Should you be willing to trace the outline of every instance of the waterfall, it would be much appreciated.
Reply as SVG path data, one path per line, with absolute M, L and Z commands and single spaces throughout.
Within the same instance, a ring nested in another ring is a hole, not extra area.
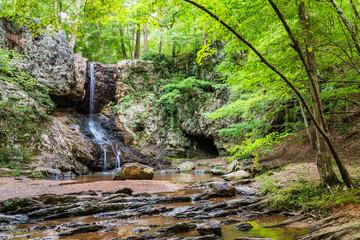
M 116 145 L 111 145 L 111 147 L 113 151 L 113 152 L 116 157 L 115 169 L 119 169 L 121 168 L 120 159 L 121 152 L 119 148 L 120 148 L 119 146 L 115 144 Z
M 93 63 L 90 63 L 90 87 L 89 104 L 89 114 L 93 114 L 94 112 L 94 102 L 95 86 L 95 80 L 94 71 L 94 67 Z
M 94 74 L 94 64 L 90 62 L 90 78 L 89 101 L 89 121 L 88 125 L 89 129 L 92 134 L 92 140 L 96 143 L 100 145 L 104 152 L 103 167 L 103 172 L 107 172 L 107 147 L 110 145 L 112 149 L 115 156 L 116 156 L 115 169 L 119 169 L 120 167 L 120 154 L 121 156 L 120 146 L 119 146 L 114 143 L 106 136 L 106 132 L 102 127 L 100 123 L 94 119 L 94 99 L 96 82 Z

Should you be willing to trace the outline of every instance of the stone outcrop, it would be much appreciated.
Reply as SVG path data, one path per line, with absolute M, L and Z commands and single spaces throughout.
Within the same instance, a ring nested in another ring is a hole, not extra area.
M 207 118 L 204 113 L 211 112 L 221 107 L 226 103 L 229 93 L 227 88 L 209 89 L 209 98 L 197 101 L 195 105 L 193 102 L 180 101 L 176 103 L 174 111 L 176 115 L 175 117 L 180 126 L 175 127 L 170 123 L 169 116 L 159 100 L 159 95 L 162 86 L 159 80 L 160 75 L 154 67 L 152 62 L 139 60 L 125 60 L 118 63 L 116 66 L 121 74 L 121 83 L 127 90 L 129 94 L 120 99 L 120 103 L 117 108 L 119 120 L 127 130 L 135 136 L 135 140 L 145 153 L 151 156 L 162 157 L 217 156 L 226 152 L 225 145 L 230 145 L 229 140 L 219 135 L 218 130 L 223 128 L 234 122 L 232 120 L 218 121 Z M 188 110 L 193 108 L 198 105 L 190 115 Z
M 84 66 L 85 59 L 78 55 L 74 57 L 73 51 L 67 40 L 65 32 L 61 30 L 57 32 L 45 32 L 35 35 L 25 27 L 22 27 L 4 18 L 0 18 L 0 47 L 7 49 L 12 49 L 28 57 L 25 59 L 19 59 L 16 67 L 20 70 L 24 71 L 30 74 L 37 82 L 42 84 L 50 90 L 50 94 L 56 102 L 58 100 L 60 105 L 66 105 L 74 101 L 81 101 L 84 95 L 83 80 L 86 73 Z M 75 72 L 75 65 L 77 70 Z
M 1 149 L 12 149 L 11 155 L 13 159 L 18 160 L 21 152 L 28 152 L 30 162 L 28 167 L 34 171 L 38 171 L 49 176 L 55 175 L 59 176 L 63 175 L 70 176 L 76 174 L 85 174 L 89 172 L 88 168 L 94 164 L 94 159 L 92 150 L 94 146 L 90 139 L 84 136 L 76 122 L 76 120 L 71 114 L 58 112 L 56 117 L 45 119 L 44 122 L 39 121 L 31 123 L 32 119 L 36 118 L 36 114 L 44 114 L 42 109 L 28 94 L 24 92 L 17 86 L 9 82 L 0 81 L 0 87 L 1 91 L 0 98 L 0 103 L 8 105 L 10 101 L 15 106 L 22 106 L 29 109 L 34 109 L 28 119 L 24 119 L 24 124 L 32 124 L 32 129 L 36 134 L 17 130 L 5 137 L 6 141 L 2 143 Z
M 124 83 L 128 86 L 130 90 L 134 92 L 147 91 L 155 86 L 156 81 L 160 75 L 155 72 L 153 62 L 149 61 L 139 60 L 123 60 L 116 64 L 116 68 L 121 72 L 121 78 Z
M 154 174 L 154 168 L 142 164 L 134 163 L 130 163 L 123 165 L 119 171 L 115 174 L 114 179 L 115 180 L 135 179 L 152 179 Z
M 58 116 L 54 118 L 47 130 L 44 131 L 41 136 L 41 141 L 37 147 L 37 151 L 34 151 L 34 153 L 30 167 L 36 171 L 40 171 L 48 175 L 54 175 L 59 176 L 63 175 L 67 176 L 89 174 L 89 168 L 93 167 L 95 163 L 95 150 L 93 142 L 81 132 L 80 126 L 76 124 L 76 119 L 66 114 L 58 113 Z

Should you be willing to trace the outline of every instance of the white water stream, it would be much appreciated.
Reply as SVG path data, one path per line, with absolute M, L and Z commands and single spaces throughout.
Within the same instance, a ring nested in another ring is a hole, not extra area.
M 94 67 L 93 63 L 90 63 L 90 82 L 89 109 L 89 121 L 88 125 L 89 129 L 93 136 L 92 139 L 94 142 L 100 145 L 104 152 L 103 168 L 103 172 L 106 172 L 108 170 L 107 165 L 108 160 L 107 157 L 107 149 L 110 145 L 113 152 L 116 157 L 115 168 L 115 170 L 120 168 L 121 166 L 120 161 L 121 151 L 121 147 L 110 140 L 106 135 L 106 133 L 99 122 L 94 119 L 94 98 L 96 89 L 96 85 L 94 73 Z

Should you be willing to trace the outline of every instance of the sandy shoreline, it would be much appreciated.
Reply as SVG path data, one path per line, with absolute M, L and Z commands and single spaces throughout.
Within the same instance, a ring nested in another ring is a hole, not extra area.
M 159 192 L 171 192 L 182 188 L 185 185 L 171 183 L 167 181 L 153 180 L 136 180 L 114 181 L 102 181 L 83 183 L 74 183 L 77 181 L 67 180 L 47 180 L 24 178 L 20 180 L 16 180 L 12 177 L 2 177 L 0 180 L 0 200 L 4 200 L 17 197 L 28 197 L 45 194 L 62 194 L 78 192 L 92 190 L 96 191 L 109 192 L 113 191 L 116 187 L 123 186 L 130 187 L 135 193 L 144 192 L 152 193 Z

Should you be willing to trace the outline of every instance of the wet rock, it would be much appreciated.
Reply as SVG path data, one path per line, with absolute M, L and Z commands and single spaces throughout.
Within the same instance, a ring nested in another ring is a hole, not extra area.
M 228 225 L 239 222 L 241 221 L 238 219 L 231 218 L 229 219 L 228 219 L 221 221 L 220 222 L 221 225 Z
M 151 201 L 155 204 L 161 204 L 172 203 L 187 202 L 191 202 L 192 200 L 193 199 L 189 196 L 178 196 L 174 197 L 159 197 L 151 199 Z
M 156 235 L 151 233 L 146 233 L 140 236 L 140 237 L 144 239 L 152 239 L 156 238 Z
M 183 240 L 222 240 L 224 239 L 216 235 L 212 234 L 213 235 L 208 235 L 195 237 L 183 238 Z
M 245 206 L 256 203 L 261 199 L 253 197 L 249 197 L 247 198 L 243 198 L 228 200 L 227 203 L 227 207 L 225 208 L 230 209 L 238 208 L 244 206 Z
M 222 236 L 222 233 L 220 223 L 219 221 L 209 221 L 207 222 L 202 223 L 198 225 L 197 226 L 197 230 L 199 234 L 203 236 L 205 235 L 209 235 L 214 234 L 218 236 Z
M 273 240 L 272 238 L 262 237 L 239 237 L 234 240 Z
M 223 175 L 224 173 L 224 171 L 219 169 L 211 169 L 210 172 L 211 174 L 216 175 Z
M 227 205 L 227 203 L 225 202 L 219 202 L 221 203 L 216 203 L 209 205 L 211 206 L 205 207 L 204 206 L 204 211 L 207 212 L 211 211 L 215 209 L 221 209 L 226 207 Z
M 217 193 L 212 189 L 206 189 L 204 193 L 200 194 L 194 194 L 192 197 L 193 201 L 206 200 L 212 198 L 218 197 Z
M 248 187 L 234 187 L 236 188 L 236 192 L 239 194 L 248 195 L 258 195 L 259 193 L 259 191 L 257 189 Z
M 243 170 L 238 170 L 240 171 L 233 172 L 222 176 L 224 179 L 228 181 L 241 179 L 250 177 L 251 175 L 251 174 Z
M 39 201 L 31 198 L 12 198 L 1 202 L 0 205 L 0 211 L 6 213 L 6 212 L 17 211 L 20 213 L 25 213 L 29 211 L 25 209 L 27 208 L 26 207 L 32 206 L 36 208 L 41 208 L 43 204 Z
M 147 231 L 150 231 L 152 229 L 150 228 L 138 228 L 134 230 L 134 233 L 137 234 Z
M 225 217 L 231 216 L 233 215 L 237 215 L 238 213 L 238 211 L 236 210 L 216 210 L 218 211 L 210 212 L 208 215 L 214 218 Z
M 196 225 L 192 223 L 188 223 L 183 222 L 179 223 L 174 224 L 176 225 L 169 226 L 164 229 L 164 235 L 173 235 L 175 234 L 187 232 L 192 230 L 196 228 Z
M 214 182 L 210 184 L 210 187 L 215 191 L 218 196 L 223 197 L 228 197 L 235 196 L 236 194 L 236 188 L 231 185 L 227 183 L 223 182 Z
M 120 170 L 116 173 L 113 180 L 117 180 L 134 179 L 152 179 L 154 174 L 154 168 L 142 164 L 134 163 L 127 163 L 122 166 Z
M 125 212 L 121 212 L 115 215 L 114 218 L 119 219 L 124 219 L 135 218 L 141 216 L 141 214 L 139 213 L 124 211 Z
M 77 198 L 76 197 L 68 196 L 64 196 L 53 194 L 44 194 L 46 195 L 42 195 L 37 198 L 40 201 L 44 204 L 53 204 L 70 203 L 77 202 Z
M 91 226 L 87 226 L 81 227 L 76 229 L 61 233 L 57 236 L 61 237 L 65 237 L 70 236 L 81 233 L 96 232 L 100 229 L 105 228 L 106 228 L 106 226 L 96 225 L 89 225 Z
M 24 215 L 8 215 L 0 214 L 0 223 L 8 223 L 16 221 L 21 221 L 26 219 L 27 217 Z
M 130 195 L 132 195 L 133 190 L 131 188 L 124 186 L 120 186 L 118 187 L 117 187 L 114 189 L 114 193 L 124 193 Z
M 140 192 L 142 193 L 138 193 L 131 195 L 134 197 L 141 197 L 150 198 L 152 195 L 148 193 L 144 192 Z
M 198 220 L 205 220 L 210 219 L 210 216 L 206 215 L 195 215 L 197 216 L 193 217 L 193 219 Z
M 186 162 L 185 162 L 177 166 L 179 167 L 177 167 L 181 172 L 192 171 L 195 167 L 195 166 L 193 162 L 188 161 Z
M 249 231 L 254 227 L 249 223 L 240 223 L 242 224 L 235 225 L 235 228 L 240 231 Z

